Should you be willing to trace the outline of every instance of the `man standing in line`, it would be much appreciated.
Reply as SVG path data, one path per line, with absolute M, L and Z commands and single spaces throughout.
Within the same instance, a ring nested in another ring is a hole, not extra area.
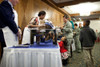
M 74 36 L 73 34 L 73 36 L 75 41 L 76 52 L 80 53 L 81 51 L 81 45 L 79 40 L 80 30 L 81 29 L 79 29 L 77 24 L 74 24 L 74 28 L 75 27 L 73 31 Z
M 1 46 L 1 52 L 0 53 L 1 53 L 0 60 L 3 54 L 3 49 L 5 47 L 8 45 L 6 44 L 5 37 L 4 37 L 4 32 L 5 30 L 10 29 L 12 33 L 15 34 L 15 39 L 17 36 L 19 37 L 19 40 L 21 38 L 21 35 L 16 24 L 14 20 L 15 16 L 14 16 L 13 7 L 19 2 L 19 0 L 6 0 L 4 1 L 0 4 L 0 46 Z M 8 39 L 12 37 L 8 36 Z M 9 32 L 6 32 L 9 33 Z M 15 40 L 16 40 L 16 39 Z
M 66 48 L 68 51 L 70 56 L 71 56 L 71 52 L 70 48 L 73 40 L 73 34 L 72 29 L 73 31 L 72 26 L 72 25 L 68 19 L 69 18 L 68 15 L 64 15 L 63 18 L 64 24 L 62 28 L 61 26 L 61 29 L 63 33 L 63 34 L 67 39 L 67 43 L 68 41 Z
M 86 64 L 86 66 L 84 67 L 94 67 L 94 59 L 92 54 L 92 50 L 94 46 L 96 38 L 96 34 L 95 34 L 94 30 L 89 27 L 90 23 L 90 20 L 86 20 L 85 22 L 84 20 L 83 26 L 84 26 L 80 33 L 80 40 L 83 50 L 84 55 L 83 53 L 84 57 L 84 61 Z

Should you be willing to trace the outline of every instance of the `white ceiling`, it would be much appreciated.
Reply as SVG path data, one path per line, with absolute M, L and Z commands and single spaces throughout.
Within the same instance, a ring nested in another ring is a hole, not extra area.
M 96 2 L 90 2 L 82 3 L 75 5 L 70 6 L 66 6 L 62 9 L 64 9 L 70 14 L 83 13 L 87 13 L 95 11 L 100 11 L 100 1 Z
M 56 3 L 62 3 L 72 1 L 74 0 L 52 0 Z

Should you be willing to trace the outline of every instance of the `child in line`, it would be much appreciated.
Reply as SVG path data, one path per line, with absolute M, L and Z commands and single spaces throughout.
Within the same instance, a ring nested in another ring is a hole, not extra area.
M 62 63 L 65 67 L 67 64 L 69 54 L 68 56 L 68 50 L 64 47 L 67 45 L 66 38 L 67 37 L 62 37 L 60 42 L 59 43 L 60 51 L 61 53 Z

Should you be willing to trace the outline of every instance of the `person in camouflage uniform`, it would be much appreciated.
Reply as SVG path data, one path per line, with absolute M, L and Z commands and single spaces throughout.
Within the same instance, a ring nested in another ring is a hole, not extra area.
M 75 24 L 74 23 L 74 27 L 75 27 L 73 31 L 74 37 L 73 35 L 75 42 L 75 46 L 76 50 L 78 53 L 81 52 L 81 45 L 79 39 L 80 30 L 77 26 L 79 25 Z
M 79 22 L 79 27 L 81 31 L 83 27 L 81 26 L 84 24 L 80 23 Z
M 73 41 L 73 34 L 72 29 L 72 25 L 68 19 L 69 18 L 68 15 L 64 15 L 63 18 L 64 24 L 62 28 L 61 26 L 61 29 L 63 33 L 63 34 L 67 39 L 67 46 L 64 47 L 67 48 L 68 51 L 70 56 L 71 56 L 71 55 L 70 51 L 71 53 L 70 48 Z

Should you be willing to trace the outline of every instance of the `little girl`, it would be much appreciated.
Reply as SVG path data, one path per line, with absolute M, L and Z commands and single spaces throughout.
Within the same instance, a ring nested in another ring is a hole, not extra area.
M 63 46 L 67 45 L 66 38 L 64 37 L 62 37 L 60 42 L 59 43 L 60 49 L 62 60 L 62 64 L 65 66 L 67 64 L 68 56 L 68 52 L 66 48 Z

